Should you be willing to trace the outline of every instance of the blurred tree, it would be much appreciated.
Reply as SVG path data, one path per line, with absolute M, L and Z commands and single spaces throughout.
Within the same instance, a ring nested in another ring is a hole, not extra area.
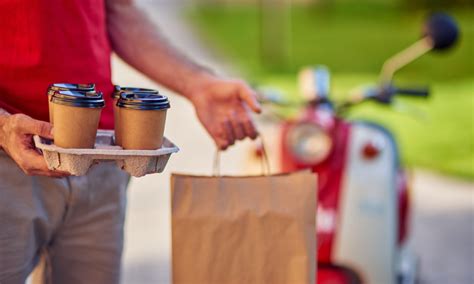
M 291 0 L 259 0 L 260 30 L 260 54 L 261 62 L 264 67 L 275 69 L 281 69 L 285 68 L 289 65 L 290 57 L 290 44 L 291 40 L 290 36 L 291 30 Z
M 433 10 L 438 9 L 443 9 L 455 7 L 474 7 L 474 1 L 472 0 L 400 0 L 402 5 L 405 7 L 410 8 L 420 8 Z

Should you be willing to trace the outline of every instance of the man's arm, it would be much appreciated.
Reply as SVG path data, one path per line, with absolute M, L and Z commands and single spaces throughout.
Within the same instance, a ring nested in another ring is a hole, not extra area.
M 109 37 L 114 50 L 123 60 L 155 81 L 188 98 L 194 105 L 199 118 L 207 130 L 221 149 L 225 149 L 236 141 L 248 137 L 255 138 L 257 133 L 250 117 L 250 109 L 256 112 L 260 112 L 260 107 L 256 99 L 255 93 L 244 82 L 236 80 L 224 80 L 213 75 L 204 68 L 191 61 L 166 41 L 145 13 L 136 6 L 133 0 L 107 0 L 107 20 Z
M 6 111 L 0 108 L 0 149 L 6 152 L 18 165 L 27 175 L 38 175 L 56 177 L 63 177 L 70 174 L 67 173 L 49 170 L 43 157 L 34 147 L 32 139 L 33 135 L 37 135 L 48 138 L 53 138 L 51 125 L 46 122 L 35 120 L 28 116 L 23 114 L 10 114 Z
M 168 88 L 178 93 L 186 96 L 191 93 L 193 86 L 206 79 L 210 76 L 209 72 L 189 59 L 170 44 L 162 35 L 156 26 L 152 23 L 147 14 L 134 4 L 134 0 L 108 0 L 107 5 L 107 20 L 109 36 L 113 49 L 121 58 L 132 66 L 152 79 L 162 84 Z

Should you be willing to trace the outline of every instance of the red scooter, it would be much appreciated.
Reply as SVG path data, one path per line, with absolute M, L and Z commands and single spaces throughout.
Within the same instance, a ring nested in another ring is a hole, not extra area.
M 348 101 L 338 104 L 333 103 L 330 98 L 330 82 L 328 69 L 322 67 L 305 69 L 299 75 L 300 88 L 305 99 L 303 104 L 291 104 L 275 93 L 262 91 L 260 95 L 261 102 L 300 108 L 300 117 L 290 120 L 286 119 L 282 122 L 279 147 L 281 171 L 287 172 L 308 168 L 312 169 L 318 176 L 317 243 L 317 283 L 326 284 L 369 283 L 378 284 L 407 283 L 416 283 L 417 275 L 417 258 L 407 245 L 410 204 L 410 199 L 406 174 L 400 163 L 396 142 L 388 130 L 372 122 L 364 121 L 348 121 L 343 116 L 352 107 L 367 101 L 373 101 L 383 104 L 390 104 L 395 96 L 403 95 L 423 98 L 428 96 L 428 90 L 400 88 L 392 84 L 392 77 L 397 70 L 431 50 L 443 50 L 453 45 L 458 36 L 458 29 L 453 19 L 446 15 L 437 13 L 430 16 L 425 25 L 422 39 L 403 51 L 386 61 L 382 69 L 380 82 L 377 86 L 353 94 Z

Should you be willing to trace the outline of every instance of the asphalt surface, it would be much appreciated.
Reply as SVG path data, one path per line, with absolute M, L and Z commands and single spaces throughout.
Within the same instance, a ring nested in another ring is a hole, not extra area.
M 198 174 L 210 174 L 212 161 L 215 149 L 211 140 L 197 121 L 192 106 L 185 100 L 169 92 L 164 92 L 170 96 L 172 105 L 167 121 L 166 135 L 181 148 L 181 152 L 171 158 L 165 173 L 132 180 L 129 189 L 129 198 L 126 231 L 123 283 L 143 284 L 154 283 L 170 283 L 170 211 L 169 176 L 171 172 L 186 172 Z M 414 208 L 412 222 L 412 236 L 411 245 L 420 258 L 420 282 L 424 284 L 474 284 L 474 183 L 444 177 L 427 172 L 415 171 L 413 191 L 414 195 Z M 152 18 L 175 45 L 200 62 L 224 73 L 229 73 L 229 65 L 210 51 L 191 27 L 181 19 L 181 1 L 143 0 L 139 2 L 144 5 Z M 245 141 L 224 155 L 222 164 L 224 173 L 247 173 L 254 172 L 259 168 L 249 168 L 246 160 L 252 144 Z M 159 87 L 133 70 L 115 57 L 113 63 L 114 81 L 119 84 L 146 87 Z M 272 136 L 273 129 L 263 126 L 265 135 Z
M 414 189 L 414 209 L 412 223 L 412 246 L 420 259 L 420 283 L 439 284 L 445 283 L 462 284 L 474 284 L 474 185 L 469 182 L 438 176 L 431 173 L 417 171 L 415 176 Z

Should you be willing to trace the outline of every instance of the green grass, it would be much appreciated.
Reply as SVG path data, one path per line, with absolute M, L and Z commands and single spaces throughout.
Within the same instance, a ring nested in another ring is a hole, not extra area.
M 329 66 L 333 72 L 354 73 L 354 72 L 375 73 L 379 71 L 382 62 L 389 56 L 407 46 L 419 37 L 424 16 L 429 12 L 422 10 L 408 11 L 378 4 L 346 4 L 342 5 L 325 6 L 293 7 L 291 11 L 290 59 L 288 65 L 266 68 L 261 65 L 259 37 L 259 14 L 257 9 L 247 6 L 204 6 L 190 13 L 190 17 L 203 30 L 203 36 L 219 49 L 225 51 L 231 59 L 251 77 L 260 77 L 273 72 L 283 73 L 294 72 L 305 65 L 322 64 Z M 401 72 L 400 76 L 433 81 L 455 79 L 474 74 L 474 63 L 466 59 L 473 58 L 474 46 L 474 22 L 472 9 L 450 11 L 459 22 L 462 33 L 460 42 L 449 55 L 437 53 L 430 54 L 410 65 Z
M 252 6 L 201 7 L 190 12 L 190 18 L 201 29 L 202 35 L 234 62 L 237 67 L 241 68 L 249 81 L 279 87 L 291 94 L 296 94 L 296 72 L 303 66 L 318 64 L 328 65 L 333 74 L 332 86 L 334 92 L 340 100 L 352 87 L 374 81 L 384 59 L 408 45 L 418 38 L 420 26 L 427 11 L 398 8 L 395 4 L 383 4 L 373 1 L 368 4 L 364 2 L 337 2 L 333 5 L 326 5 L 292 8 L 291 13 L 290 59 L 287 63 L 268 66 L 263 65 L 260 56 L 258 21 L 258 11 Z M 474 179 L 474 57 L 474 28 L 473 9 L 467 8 L 449 11 L 458 19 L 462 33 L 461 41 L 453 50 L 444 54 L 437 53 L 429 54 L 403 69 L 397 76 L 397 82 L 404 85 L 431 85 L 433 95 L 427 102 L 410 99 L 400 99 L 390 108 L 373 104 L 369 104 L 358 107 L 351 112 L 350 117 L 375 120 L 391 129 L 397 136 L 404 160 L 408 165 L 424 167 L 468 178 Z

